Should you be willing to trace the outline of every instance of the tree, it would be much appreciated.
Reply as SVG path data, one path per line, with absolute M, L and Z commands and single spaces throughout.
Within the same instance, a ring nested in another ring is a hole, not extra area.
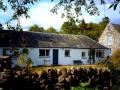
M 0 30 L 3 30 L 3 26 L 4 25 L 0 24 Z
M 79 26 L 80 30 L 83 30 L 81 31 L 86 30 L 87 30 L 87 25 L 84 19 L 83 18 Z
M 52 27 L 49 27 L 46 31 L 46 32 L 51 33 L 57 33 L 56 29 Z
M 57 13 L 58 9 L 60 9 L 62 6 L 64 10 L 63 12 L 66 12 L 61 15 L 64 16 L 65 16 L 69 18 L 72 16 L 73 18 L 73 16 L 77 17 L 81 15 L 83 15 L 81 14 L 85 11 L 91 15 L 97 15 L 95 14 L 99 15 L 99 11 L 97 7 L 98 3 L 100 3 L 102 5 L 107 3 L 108 1 L 109 0 L 100 0 L 96 2 L 96 0 L 58 0 L 58 3 L 54 6 L 55 7 L 51 9 L 51 12 L 56 13 Z M 7 7 L 11 8 L 11 11 L 12 9 L 14 13 L 13 14 L 11 18 L 7 23 L 8 28 L 11 29 L 11 28 L 17 30 L 21 30 L 21 28 L 20 23 L 17 24 L 16 28 L 11 26 L 9 23 L 11 23 L 12 20 L 18 20 L 19 22 L 19 19 L 21 16 L 25 16 L 27 18 L 29 17 L 28 12 L 30 8 L 29 9 L 29 5 L 34 4 L 34 3 L 40 1 L 38 0 L 10 0 L 4 1 L 6 0 L 0 0 L 0 9 L 4 11 L 5 11 L 9 8 Z M 109 1 L 110 4 L 109 8 L 114 8 L 112 9 L 116 10 L 118 5 L 120 2 L 120 0 L 113 0 Z M 52 2 L 56 0 L 50 0 Z M 84 10 L 81 8 L 84 7 Z M 6 4 L 7 3 L 9 4 Z
M 12 17 L 7 21 L 7 25 L 8 29 L 17 30 L 22 30 L 19 20 L 19 19 L 21 16 L 25 16 L 27 19 L 29 17 L 28 13 L 29 7 L 29 5 L 33 4 L 39 0 L 6 0 L 8 1 L 4 0 L 0 0 L 0 9 L 4 11 L 6 11 L 9 7 L 13 12 Z M 15 20 L 19 21 L 18 22 L 16 26 L 11 25 L 11 22 Z
M 81 34 L 84 35 L 88 36 L 93 39 L 95 40 L 99 40 L 98 39 L 106 26 L 109 22 L 109 18 L 108 17 L 104 17 L 100 23 L 97 24 L 95 23 L 90 22 L 92 23 L 85 23 L 85 22 L 83 19 L 82 21 L 78 26 L 78 32 L 79 30 L 78 34 L 81 35 Z
M 101 29 L 104 29 L 106 26 L 110 21 L 109 17 L 105 17 L 103 18 L 102 19 L 102 20 L 99 24 Z
M 72 18 L 69 19 L 69 20 L 63 23 L 60 30 L 62 30 L 59 32 L 63 33 L 68 34 L 73 34 L 77 33 L 76 30 L 77 32 L 77 28 L 75 20 Z
M 112 8 L 115 10 L 116 10 L 118 5 L 120 2 L 120 0 L 110 0 L 112 1 L 104 0 L 59 0 L 58 5 L 57 3 L 51 11 L 54 13 L 58 13 L 58 10 L 61 8 L 65 9 L 64 10 L 63 14 L 62 15 L 62 16 L 66 16 L 68 18 L 72 17 L 70 16 L 74 17 L 78 17 L 84 13 L 84 11 L 85 11 L 91 15 L 99 15 L 100 14 L 99 10 L 97 6 L 99 4 L 104 5 L 108 3 L 110 4 L 109 9 Z
M 90 46 L 89 53 L 89 61 L 88 59 L 89 64 L 94 64 L 95 62 L 95 49 L 91 47 Z
M 35 24 L 36 25 L 31 26 L 29 29 L 29 31 L 36 32 L 44 32 L 45 31 L 43 27 L 39 27 L 39 26 Z

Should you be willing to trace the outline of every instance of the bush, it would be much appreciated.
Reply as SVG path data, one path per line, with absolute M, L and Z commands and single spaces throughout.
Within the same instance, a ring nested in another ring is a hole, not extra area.
M 102 60 L 96 64 L 100 65 L 104 65 L 106 66 L 110 69 L 111 73 L 112 81 L 112 86 L 111 90 L 120 90 L 120 49 L 116 49 L 118 50 L 114 51 L 112 55 L 105 60 Z
M 110 60 L 110 64 L 111 62 L 115 68 L 116 69 L 120 69 L 120 49 L 116 49 L 118 50 L 114 51 L 109 60 Z

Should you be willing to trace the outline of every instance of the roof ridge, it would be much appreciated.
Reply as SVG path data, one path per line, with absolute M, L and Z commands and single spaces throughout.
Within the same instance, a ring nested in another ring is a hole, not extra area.
M 5 34 L 5 36 L 5 37 L 0 38 L 0 39 L 2 43 L 1 42 L 0 47 L 4 46 L 9 47 L 12 45 L 15 47 L 16 45 L 16 47 L 20 47 L 23 45 L 21 44 L 25 42 L 27 48 L 28 47 L 34 47 L 32 48 L 38 47 L 36 48 L 40 47 L 38 48 L 43 47 L 64 47 L 79 48 L 90 48 L 91 46 L 91 45 L 95 47 L 93 48 L 106 48 L 106 47 L 100 44 L 94 40 L 88 37 L 89 36 L 81 35 L 65 34 L 52 33 L 36 32 L 23 31 L 22 33 L 24 33 L 24 41 L 21 37 L 22 34 L 20 32 L 22 31 L 13 31 L 9 30 L 9 32 L 7 31 L 1 30 L 0 33 L 1 31 L 0 35 L 1 33 Z M 7 35 L 6 33 L 12 34 L 10 35 L 12 36 L 6 36 Z M 9 43 L 9 41 L 10 39 L 13 42 Z M 8 39 L 9 37 L 9 40 Z M 80 46 L 77 46 L 78 45 Z

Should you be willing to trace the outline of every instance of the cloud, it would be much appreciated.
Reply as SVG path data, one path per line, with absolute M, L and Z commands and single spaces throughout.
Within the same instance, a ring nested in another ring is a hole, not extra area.
M 45 28 L 46 29 L 51 26 L 53 26 L 55 28 L 59 29 L 61 25 L 66 19 L 65 18 L 61 18 L 61 14 L 57 14 L 57 15 L 52 13 L 51 11 L 50 13 L 50 11 L 55 4 L 53 3 L 39 3 L 39 4 L 32 8 L 31 9 L 29 12 L 30 18 L 29 19 L 25 19 L 23 16 L 20 20 L 22 27 L 25 27 L 30 26 L 36 24 Z
M 30 18 L 26 19 L 25 17 L 20 18 L 20 22 L 24 30 L 28 30 L 30 26 L 34 25 L 35 24 L 39 25 L 40 27 L 44 27 L 46 29 L 51 26 L 57 29 L 58 30 L 60 30 L 61 25 L 68 19 L 64 18 L 61 18 L 61 16 L 62 8 L 57 15 L 52 13 L 51 11 L 50 13 L 50 11 L 57 1 L 58 0 L 53 1 L 55 2 L 51 2 L 48 0 L 40 0 L 40 1 L 30 7 L 31 8 L 29 12 Z M 100 11 L 100 16 L 94 15 L 96 16 L 90 16 L 87 12 L 83 11 L 83 14 L 80 18 L 79 16 L 80 21 L 81 19 L 85 19 L 86 23 L 93 22 L 97 23 L 101 21 L 104 16 L 108 16 L 110 18 L 111 22 L 118 23 L 120 22 L 119 20 L 120 18 L 119 7 L 114 11 L 112 7 L 112 9 L 108 9 L 108 8 L 110 5 L 110 3 L 106 3 L 108 4 L 104 6 L 104 5 L 97 4 L 98 7 Z M 5 12 L 1 11 L 0 16 L 0 23 L 1 23 L 6 27 L 4 24 L 5 24 L 5 22 L 11 18 L 14 11 L 12 11 L 10 7 L 9 7 L 7 11 L 8 12 Z M 11 24 L 16 25 L 15 21 Z M 110 0 L 108 1 L 113 1 L 111 0 Z M 7 0 L 6 3 L 7 5 Z M 105 8 L 105 13 L 104 11 Z
M 49 11 L 54 7 L 55 3 L 50 3 L 46 2 L 44 3 L 40 3 L 35 6 L 32 8 L 31 9 L 29 12 L 30 18 L 28 19 L 22 18 L 20 19 L 22 27 L 25 28 L 23 27 L 28 27 L 29 25 L 29 27 L 35 24 L 36 24 L 45 28 L 46 29 L 51 26 L 59 30 L 61 26 L 63 23 L 64 22 L 68 19 L 64 18 L 61 18 L 61 14 L 60 12 L 63 12 L 61 11 L 60 10 L 58 14 L 57 15 L 52 13 L 52 12 Z M 95 17 L 100 17 L 98 16 L 91 16 L 87 13 L 85 12 L 82 17 L 79 18 L 80 20 L 84 18 L 87 23 L 91 22 L 92 21 L 97 22 L 95 21 L 100 21 L 101 18 L 96 19 Z

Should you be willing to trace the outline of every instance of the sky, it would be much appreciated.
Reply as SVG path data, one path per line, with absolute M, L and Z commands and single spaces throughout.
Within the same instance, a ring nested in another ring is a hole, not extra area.
M 25 31 L 29 29 L 29 27 L 35 24 L 39 25 L 40 27 L 44 27 L 46 29 L 52 26 L 53 27 L 59 31 L 62 24 L 66 21 L 68 20 L 66 18 L 62 18 L 61 15 L 61 13 L 56 14 L 58 15 L 52 13 L 52 12 L 49 11 L 53 8 L 56 2 L 48 2 L 51 0 L 47 1 L 41 0 L 41 1 L 37 3 L 34 5 L 30 6 L 30 9 L 28 13 L 30 16 L 31 17 L 27 19 L 23 17 L 20 18 L 20 21 L 21 25 Z M 111 22 L 116 24 L 120 24 L 120 15 L 119 10 L 118 8 L 115 12 L 113 9 L 107 9 L 109 6 L 109 4 L 105 5 L 107 6 L 99 5 L 98 4 L 99 11 L 100 9 L 100 16 L 94 15 L 96 16 L 90 16 L 88 13 L 84 12 L 82 16 L 83 17 L 79 17 L 80 21 L 82 18 L 85 19 L 86 24 L 87 23 L 91 22 L 98 23 L 101 21 L 104 16 L 104 15 L 109 17 Z M 6 25 L 4 25 L 7 20 L 9 20 L 12 15 L 13 11 L 10 10 L 10 8 L 8 8 L 7 12 L 1 12 L 0 15 L 0 24 L 1 22 L 4 26 Z M 16 22 L 12 23 L 15 24 L 16 24 Z M 104 14 L 104 10 L 105 8 L 105 12 Z M 63 10 L 59 11 L 62 12 L 62 11 Z

